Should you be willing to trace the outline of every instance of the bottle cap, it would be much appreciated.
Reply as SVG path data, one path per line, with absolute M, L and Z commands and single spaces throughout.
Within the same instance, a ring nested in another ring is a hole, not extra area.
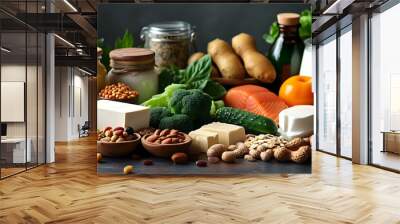
M 277 15 L 277 19 L 279 24 L 282 25 L 290 26 L 294 26 L 299 24 L 300 15 L 296 13 L 281 13 Z

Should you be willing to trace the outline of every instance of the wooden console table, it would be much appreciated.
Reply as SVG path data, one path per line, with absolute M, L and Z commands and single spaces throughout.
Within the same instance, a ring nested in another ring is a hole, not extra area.
M 398 154 L 400 154 L 400 131 L 384 131 L 380 132 L 383 134 L 383 148 L 382 152 L 390 152 Z
M 30 138 L 24 139 L 26 138 L 8 138 L 4 139 L 1 139 L 1 150 L 2 150 L 0 159 L 4 160 L 4 163 L 17 164 L 23 164 L 27 162 L 31 162 L 32 153 L 31 155 L 32 142 Z M 25 146 L 27 145 L 26 150 L 25 152 Z M 25 143 L 26 140 L 28 144 Z

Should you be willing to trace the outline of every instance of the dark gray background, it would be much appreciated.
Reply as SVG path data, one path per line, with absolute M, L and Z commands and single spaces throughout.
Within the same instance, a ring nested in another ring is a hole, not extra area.
M 196 43 L 198 50 L 205 52 L 208 42 L 216 38 L 220 38 L 230 42 L 232 37 L 241 32 L 245 32 L 254 36 L 257 41 L 257 46 L 260 51 L 266 52 L 269 47 L 262 38 L 262 35 L 269 30 L 270 25 L 276 20 L 276 15 L 281 12 L 300 12 L 305 9 L 310 8 L 309 4 L 275 4 L 245 3 L 241 4 L 229 3 L 212 3 L 164 4 L 149 3 L 145 4 L 101 4 L 98 8 L 98 22 L 97 26 L 99 38 L 104 38 L 106 45 L 112 47 L 116 38 L 122 35 L 127 28 L 134 35 L 135 41 L 135 46 L 143 44 L 139 37 L 141 28 L 151 23 L 178 20 L 185 21 L 196 27 L 196 32 L 197 38 Z

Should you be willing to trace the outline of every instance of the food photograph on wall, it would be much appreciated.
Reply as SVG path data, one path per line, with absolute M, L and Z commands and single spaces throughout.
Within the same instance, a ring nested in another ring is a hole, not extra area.
M 228 4 L 216 3 L 212 4 L 192 3 L 156 4 L 102 4 L 98 5 L 97 91 L 97 175 L 231 175 L 250 174 L 311 173 L 311 150 L 313 146 L 314 118 L 314 96 L 312 71 L 311 36 L 311 15 L 310 6 L 306 4 L 250 4 L 246 3 Z

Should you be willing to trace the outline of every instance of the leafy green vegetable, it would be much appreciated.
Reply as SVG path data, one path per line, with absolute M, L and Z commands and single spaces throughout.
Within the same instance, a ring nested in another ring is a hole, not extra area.
M 173 83 L 187 84 L 187 89 L 198 89 L 202 90 L 209 95 L 215 100 L 220 99 L 225 95 L 226 91 L 224 87 L 218 83 L 210 79 L 210 76 L 212 68 L 212 61 L 210 56 L 206 55 L 199 60 L 195 62 L 190 65 L 185 69 L 179 69 L 173 66 L 167 68 L 163 68 L 160 73 L 159 78 L 159 90 L 161 91 L 167 86 Z
M 312 14 L 310 10 L 305 10 L 301 13 L 300 18 L 300 25 L 299 32 L 300 38 L 304 40 L 311 37 L 312 33 Z
M 176 67 L 175 66 L 171 66 L 171 67 L 161 69 L 159 76 L 159 92 L 161 92 L 168 86 L 173 83 L 181 83 L 176 79 L 178 79 L 180 70 Z
M 299 35 L 302 40 L 304 40 L 311 37 L 312 31 L 311 32 L 312 20 L 312 15 L 311 11 L 307 9 L 301 12 L 300 17 L 299 23 L 300 23 L 299 31 Z M 273 44 L 278 37 L 280 32 L 278 22 L 273 22 L 275 23 L 272 23 L 268 32 L 263 35 L 263 39 L 269 44 Z
M 128 32 L 130 31 L 126 30 L 122 38 L 118 38 L 115 40 L 114 49 L 125 48 L 129 48 L 134 46 L 134 42 L 133 35 Z
M 212 68 L 212 63 L 211 58 L 209 55 L 205 55 L 200 59 L 191 64 L 186 68 L 185 72 L 182 73 L 182 77 L 185 82 L 183 82 L 189 86 L 189 88 L 202 89 L 207 85 L 208 80 L 209 80 Z
M 273 22 L 271 26 L 268 33 L 265 33 L 263 36 L 263 38 L 267 43 L 272 44 L 274 43 L 276 39 L 279 35 L 279 26 L 277 22 Z
M 191 64 L 185 69 L 179 69 L 175 67 L 163 68 L 160 73 L 159 80 L 159 89 L 161 90 L 167 86 L 173 83 L 186 84 L 188 87 L 188 89 L 204 89 L 209 81 L 212 68 L 212 61 L 210 56 L 206 55 L 199 60 Z
M 164 107 L 155 107 L 150 109 L 150 126 L 156 128 L 160 127 L 159 126 L 160 121 L 165 117 L 173 116 L 172 115 L 168 108 Z
M 159 126 L 160 129 L 174 129 L 188 133 L 189 132 L 193 130 L 194 128 L 192 119 L 187 115 L 183 114 L 176 114 L 174 115 L 169 117 L 165 117 L 161 119 Z
M 204 89 L 202 90 L 206 93 L 211 96 L 213 100 L 221 99 L 226 93 L 226 89 L 220 84 L 218 82 L 211 80 L 209 80 L 206 85 Z
M 185 114 L 189 116 L 194 120 L 201 118 L 209 118 L 212 101 L 211 97 L 202 91 L 198 89 L 184 90 L 186 89 L 180 89 L 175 91 L 169 103 L 169 107 L 173 113 L 178 114 Z
M 160 94 L 155 95 L 150 99 L 141 104 L 147 106 L 151 108 L 156 107 L 168 107 L 168 106 L 170 99 L 175 91 L 179 89 L 185 89 L 188 87 L 184 84 L 172 84 L 166 87 L 164 92 Z

